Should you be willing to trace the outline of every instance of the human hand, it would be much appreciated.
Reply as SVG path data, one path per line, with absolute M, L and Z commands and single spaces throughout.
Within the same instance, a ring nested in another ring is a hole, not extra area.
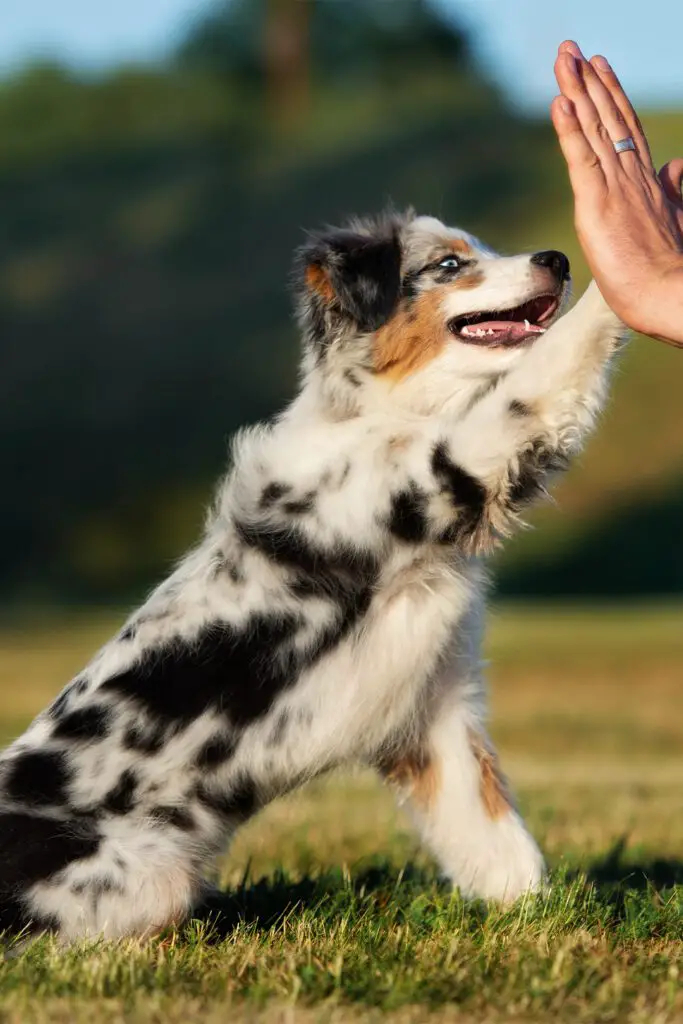
M 575 228 L 590 268 L 607 303 L 629 327 L 683 348 L 683 202 L 681 196 L 683 159 L 673 160 L 656 175 L 644 131 L 631 104 L 605 58 L 597 55 L 587 62 L 576 43 L 568 41 L 560 46 L 554 70 L 562 94 L 552 102 L 551 116 L 567 164 L 575 199 Z M 637 150 L 616 154 L 613 143 L 630 135 Z

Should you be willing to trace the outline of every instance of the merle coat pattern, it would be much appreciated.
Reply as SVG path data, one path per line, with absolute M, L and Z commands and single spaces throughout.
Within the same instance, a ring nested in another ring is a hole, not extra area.
M 85 935 L 146 936 L 184 918 L 203 895 L 206 873 L 240 824 L 278 795 L 335 766 L 357 761 L 373 767 L 407 798 L 418 827 L 445 872 L 464 894 L 510 901 L 543 882 L 543 858 L 515 809 L 486 732 L 479 653 L 485 593 L 482 559 L 518 524 L 521 511 L 578 450 L 604 398 L 606 367 L 622 330 L 593 285 L 572 311 L 561 316 L 569 286 L 567 260 L 557 252 L 501 258 L 468 234 L 408 213 L 314 235 L 297 257 L 296 284 L 304 348 L 300 391 L 274 424 L 244 431 L 235 441 L 232 463 L 198 546 L 0 759 L 0 928 L 56 931 L 64 941 Z M 512 321 L 505 330 L 477 327 L 477 321 Z

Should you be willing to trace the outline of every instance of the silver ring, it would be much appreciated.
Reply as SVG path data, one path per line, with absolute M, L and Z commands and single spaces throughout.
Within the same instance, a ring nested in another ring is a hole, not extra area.
M 636 151 L 636 146 L 633 138 L 629 136 L 613 143 L 615 152 L 619 154 L 629 151 Z

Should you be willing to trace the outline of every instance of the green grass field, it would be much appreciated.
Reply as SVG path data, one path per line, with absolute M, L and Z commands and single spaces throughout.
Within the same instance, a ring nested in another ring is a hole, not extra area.
M 505 911 L 463 903 L 439 882 L 433 863 L 417 846 L 404 817 L 387 792 L 366 774 L 332 777 L 276 803 L 243 830 L 222 867 L 225 898 L 200 920 L 147 943 L 98 944 L 63 951 L 46 939 L 0 965 L 0 1022 L 234 1022 L 451 1021 L 628 1021 L 654 1024 L 683 1019 L 683 608 L 652 607 L 627 610 L 501 610 L 493 616 L 488 646 L 491 660 L 492 730 L 523 808 L 553 867 L 551 892 Z M 90 617 L 5 628 L 0 634 L 0 733 L 9 739 L 59 688 L 118 622 L 112 616 Z

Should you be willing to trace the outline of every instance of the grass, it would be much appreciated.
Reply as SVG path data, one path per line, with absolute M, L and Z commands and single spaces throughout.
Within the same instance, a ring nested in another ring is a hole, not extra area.
M 329 778 L 275 803 L 244 829 L 222 866 L 223 897 L 183 928 L 147 943 L 93 944 L 64 950 L 45 939 L 0 965 L 0 1022 L 170 1022 L 348 1022 L 598 1021 L 663 1022 L 683 1020 L 681 941 L 683 937 L 683 695 L 680 684 L 683 651 L 682 608 L 505 610 L 494 616 L 488 648 L 492 660 L 493 732 L 525 812 L 553 867 L 550 892 L 505 911 L 463 902 L 439 881 L 434 865 L 418 847 L 405 818 L 372 777 L 361 773 Z M 6 627 L 0 638 L 1 729 L 6 738 L 20 728 L 113 629 L 111 616 L 89 617 L 49 624 Z

